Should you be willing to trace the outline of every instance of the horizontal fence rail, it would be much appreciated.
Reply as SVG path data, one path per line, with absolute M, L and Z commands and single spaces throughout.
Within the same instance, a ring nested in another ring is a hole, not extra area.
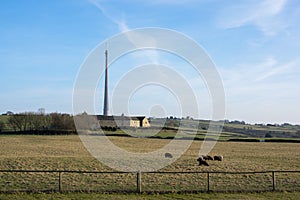
M 148 192 L 158 192 L 162 193 L 169 192 L 245 192 L 268 191 L 300 191 L 300 171 L 259 171 L 237 172 L 213 171 L 203 171 L 197 172 L 193 171 L 181 172 L 174 171 L 146 172 L 118 172 L 88 171 L 66 170 L 0 170 L 0 192 L 4 193 L 17 192 L 67 192 L 71 191 L 104 192 L 133 192 L 137 193 Z

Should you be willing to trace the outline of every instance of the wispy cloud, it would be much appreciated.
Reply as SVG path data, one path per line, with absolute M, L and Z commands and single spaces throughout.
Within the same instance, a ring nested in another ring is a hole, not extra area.
M 118 19 L 114 16 L 116 15 L 111 14 L 108 12 L 107 11 L 103 5 L 102 6 L 101 0 L 88 0 L 88 2 L 89 2 L 98 8 L 101 13 L 107 18 L 118 26 L 119 30 L 123 32 L 128 31 L 129 29 L 125 20 L 126 19 Z
M 111 12 L 111 10 L 108 11 L 101 0 L 87 0 L 91 3 L 97 7 L 103 15 L 117 25 L 120 31 L 125 33 L 127 38 L 133 45 L 137 47 L 141 45 L 138 44 L 145 44 L 145 43 L 150 46 L 157 46 L 156 43 L 156 39 L 152 37 L 143 35 L 136 32 L 126 32 L 130 30 L 129 26 L 128 28 L 128 24 L 124 18 L 117 17 L 120 15 L 114 14 L 117 12 Z M 154 51 L 144 51 L 140 54 L 134 56 L 139 56 L 142 60 L 146 57 L 153 63 L 158 63 L 158 53 Z M 118 12 L 122 12 L 118 10 Z M 124 15 L 124 14 L 125 13 L 121 14 Z
M 226 77 L 225 81 L 231 85 L 240 86 L 246 85 L 257 84 L 263 81 L 267 81 L 271 83 L 275 81 L 270 79 L 275 78 L 279 76 L 288 76 L 295 73 L 295 71 L 300 64 L 299 60 L 294 60 L 284 63 L 278 62 L 274 57 L 270 56 L 265 58 L 265 59 L 258 63 L 254 63 L 240 64 L 232 68 L 220 69 L 224 77 Z
M 285 64 L 278 64 L 276 60 L 272 59 L 270 65 L 269 63 L 265 63 L 267 64 L 265 68 L 263 69 L 263 73 L 259 77 L 254 80 L 255 82 L 260 81 L 261 81 L 270 77 L 278 75 L 282 73 L 292 72 L 288 69 L 291 69 L 297 64 L 293 61 L 289 62 Z
M 221 12 L 219 23 L 223 28 L 236 28 L 247 25 L 253 25 L 258 27 L 264 34 L 269 35 L 274 35 L 280 30 L 284 29 L 285 26 L 278 17 L 283 10 L 288 0 L 262 0 L 264 1 L 257 0 L 255 1 L 251 0 L 249 1 L 243 1 L 243 3 L 238 2 L 237 4 L 226 8 Z
M 300 123 L 296 121 L 298 114 L 299 105 L 295 102 L 298 102 L 300 98 L 300 94 L 298 91 L 298 87 L 300 78 L 299 73 L 300 60 L 296 59 L 285 62 L 283 62 L 273 57 L 267 57 L 259 63 L 253 63 L 241 64 L 231 68 L 220 68 L 219 70 L 223 78 L 227 102 L 227 118 L 234 119 L 242 119 L 248 122 L 266 122 L 264 123 L 273 122 L 280 123 L 288 121 L 295 123 Z

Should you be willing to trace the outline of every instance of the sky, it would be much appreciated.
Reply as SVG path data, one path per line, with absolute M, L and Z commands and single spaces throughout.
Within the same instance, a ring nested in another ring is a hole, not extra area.
M 53 0 L 49 1 L 27 0 L 0 1 L 0 67 L 1 71 L 0 88 L 0 113 L 11 111 L 16 113 L 28 111 L 36 111 L 40 108 L 45 108 L 46 112 L 63 112 L 72 113 L 72 98 L 75 82 L 83 62 L 94 49 L 108 38 L 132 29 L 147 27 L 157 27 L 177 31 L 193 39 L 206 51 L 215 64 L 224 85 L 226 111 L 225 119 L 245 121 L 249 123 L 285 123 L 300 124 L 300 56 L 300 4 L 298 0 L 243 0 L 239 1 L 229 0 L 147 0 L 143 1 L 133 0 Z M 113 91 L 122 77 L 137 65 L 153 62 L 169 66 L 181 74 L 195 91 L 201 114 L 193 118 L 210 119 L 212 113 L 210 95 L 204 82 L 187 63 L 175 56 L 162 52 L 149 51 L 145 53 L 134 52 L 128 57 L 121 58 L 110 65 L 109 86 L 110 96 L 114 95 Z M 189 113 L 181 113 L 175 96 L 168 90 L 155 85 L 150 85 L 134 92 L 130 98 L 129 107 L 129 114 L 138 115 L 185 116 Z M 95 96 L 96 113 L 102 113 L 103 77 L 99 81 Z M 113 114 L 120 114 L 121 111 L 111 109 Z M 114 102 L 110 102 L 111 108 Z

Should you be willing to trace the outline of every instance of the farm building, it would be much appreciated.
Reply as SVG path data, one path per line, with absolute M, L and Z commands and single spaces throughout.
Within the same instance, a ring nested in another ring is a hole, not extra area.
M 145 116 L 130 116 L 132 117 L 122 115 L 120 116 L 113 116 L 97 115 L 97 120 L 98 120 L 101 127 L 133 127 L 137 128 L 142 127 L 150 127 L 150 124 L 148 120 Z

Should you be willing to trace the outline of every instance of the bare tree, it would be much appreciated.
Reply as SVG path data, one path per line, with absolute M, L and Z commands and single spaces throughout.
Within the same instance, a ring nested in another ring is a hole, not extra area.
M 0 122 L 0 131 L 1 133 L 4 128 L 5 130 L 5 123 L 1 121 Z
M 9 117 L 8 121 L 11 127 L 14 131 L 39 130 L 51 129 L 60 130 L 75 130 L 75 126 L 74 123 L 73 118 L 71 115 L 67 114 L 55 113 L 51 113 L 50 115 L 46 115 L 39 113 L 29 112 L 25 112 L 27 113 L 16 114 Z
M 8 121 L 10 125 L 14 130 L 15 131 L 23 131 L 27 129 L 28 123 L 28 119 L 26 115 L 27 114 L 14 114 L 16 115 L 11 115 L 8 120 Z
M 51 120 L 51 127 L 52 129 L 63 130 L 73 130 L 75 129 L 74 120 L 73 122 L 73 117 L 71 115 L 67 114 L 56 113 L 52 113 L 50 114 Z

